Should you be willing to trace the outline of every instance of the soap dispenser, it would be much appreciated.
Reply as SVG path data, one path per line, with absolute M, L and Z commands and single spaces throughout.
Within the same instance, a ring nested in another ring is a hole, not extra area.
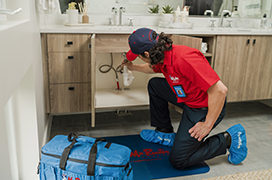
M 176 23 L 180 23 L 182 20 L 182 12 L 180 10 L 180 6 L 178 6 L 177 9 L 174 14 L 174 22 Z
M 187 6 L 184 6 L 182 13 L 182 23 L 188 23 L 189 9 Z

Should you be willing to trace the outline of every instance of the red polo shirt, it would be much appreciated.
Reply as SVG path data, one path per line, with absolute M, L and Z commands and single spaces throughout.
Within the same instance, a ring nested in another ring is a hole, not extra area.
M 208 95 L 206 91 L 214 84 L 220 79 L 216 73 L 212 68 L 204 56 L 199 50 L 185 46 L 181 45 L 172 45 L 173 49 L 170 51 L 165 51 L 164 63 L 155 65 L 153 71 L 159 73 L 163 73 L 168 83 L 176 94 L 178 103 L 184 103 L 188 106 L 192 108 L 197 108 L 208 107 Z

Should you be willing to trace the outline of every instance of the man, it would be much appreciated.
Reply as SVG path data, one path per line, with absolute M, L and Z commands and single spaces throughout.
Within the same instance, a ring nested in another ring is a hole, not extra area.
M 155 127 L 155 130 L 142 130 L 140 137 L 146 141 L 169 146 L 173 146 L 170 153 L 169 159 L 172 165 L 176 168 L 181 169 L 226 153 L 228 148 L 229 152 L 228 161 L 234 164 L 239 164 L 247 157 L 246 134 L 242 125 L 238 124 L 231 127 L 226 131 L 207 138 L 209 132 L 220 123 L 225 115 L 225 109 L 227 89 L 203 55 L 199 50 L 185 46 L 177 45 L 172 45 L 172 40 L 162 32 L 159 36 L 153 29 L 141 28 L 132 33 L 129 38 L 129 45 L 131 49 L 127 52 L 126 56 L 129 61 L 122 63 L 132 71 L 138 71 L 146 73 L 163 73 L 166 78 L 153 77 L 148 84 L 148 89 L 150 101 L 151 126 Z M 169 115 L 168 101 L 182 108 L 183 112 L 179 127 L 175 135 Z M 143 60 L 145 64 L 134 65 L 132 61 L 138 57 Z

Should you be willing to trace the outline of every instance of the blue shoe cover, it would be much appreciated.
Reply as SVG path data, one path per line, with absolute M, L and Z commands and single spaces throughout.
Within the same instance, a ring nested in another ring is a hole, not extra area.
M 140 135 L 142 139 L 149 142 L 161 144 L 167 146 L 173 146 L 174 141 L 175 137 L 175 133 L 163 133 L 159 131 L 155 130 L 151 130 L 145 129 L 143 130 L 142 130 Z
M 229 128 L 227 131 L 230 134 L 231 138 L 231 145 L 229 150 L 228 161 L 233 164 L 238 164 L 242 162 L 247 156 L 247 151 L 248 151 L 247 147 L 247 143 L 245 130 L 241 124 L 237 124 Z

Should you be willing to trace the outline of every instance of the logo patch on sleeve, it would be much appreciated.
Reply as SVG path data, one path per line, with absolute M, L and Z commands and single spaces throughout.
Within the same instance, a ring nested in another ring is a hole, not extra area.
M 179 86 L 173 86 L 173 87 L 175 90 L 178 97 L 186 97 L 186 95 L 181 85 L 177 85 Z

